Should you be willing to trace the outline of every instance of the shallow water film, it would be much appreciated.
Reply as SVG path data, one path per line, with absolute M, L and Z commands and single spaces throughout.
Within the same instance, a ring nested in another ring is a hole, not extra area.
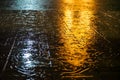
M 120 0 L 1 0 L 0 3 L 0 66 L 0 80 L 119 80 L 120 70 L 120 35 Z

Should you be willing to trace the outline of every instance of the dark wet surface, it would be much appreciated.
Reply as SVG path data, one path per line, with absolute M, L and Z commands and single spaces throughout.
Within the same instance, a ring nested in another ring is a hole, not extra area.
M 120 42 L 120 11 L 119 0 L 82 0 L 78 1 L 70 0 L 10 0 L 12 1 L 6 0 L 1 0 L 0 3 L 0 66 L 0 74 L 1 80 L 119 80 L 120 70 L 120 46 L 119 48 Z

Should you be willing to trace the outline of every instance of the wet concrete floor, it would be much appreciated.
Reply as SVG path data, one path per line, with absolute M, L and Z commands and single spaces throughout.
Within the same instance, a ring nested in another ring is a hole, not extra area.
M 60 0 L 5 0 L 1 0 L 0 3 L 0 66 L 0 80 L 119 80 L 120 70 L 120 35 L 120 1 L 118 0 Z

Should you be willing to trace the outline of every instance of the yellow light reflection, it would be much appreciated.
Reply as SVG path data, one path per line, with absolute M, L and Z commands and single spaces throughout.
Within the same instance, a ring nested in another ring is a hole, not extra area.
M 64 0 L 65 3 L 73 3 L 75 1 L 73 0 Z
M 94 8 L 94 4 L 93 0 L 81 0 L 77 2 L 76 0 L 76 2 L 72 0 L 65 0 L 66 4 L 67 2 L 70 3 L 74 3 L 70 6 L 71 5 L 67 6 L 69 5 L 64 6 L 64 8 L 63 12 L 64 16 L 63 15 L 62 20 L 60 28 L 60 33 L 61 39 L 60 41 L 65 44 L 64 45 L 63 48 L 62 46 L 59 52 L 61 57 L 65 59 L 68 63 L 74 66 L 81 66 L 85 63 L 86 63 L 85 59 L 89 58 L 89 54 L 87 52 L 88 46 L 93 43 L 93 38 L 95 34 L 93 30 L 91 28 L 91 18 L 93 18 L 93 12 L 95 12 L 91 9 Z
M 73 19 L 73 12 L 72 14 L 71 10 L 66 10 L 65 15 L 66 16 L 65 20 L 68 26 L 71 27 L 73 21 L 72 17 Z

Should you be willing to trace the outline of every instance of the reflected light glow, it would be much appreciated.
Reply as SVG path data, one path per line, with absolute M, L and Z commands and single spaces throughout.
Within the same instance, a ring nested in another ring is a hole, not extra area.
M 36 41 L 29 38 L 27 38 L 25 39 L 22 40 L 22 43 L 19 44 L 23 46 L 21 49 L 21 47 L 17 50 L 19 50 L 19 55 L 17 52 L 17 58 L 15 54 L 15 60 L 17 60 L 13 62 L 15 62 L 15 67 L 17 68 L 18 72 L 23 73 L 21 74 L 25 74 L 31 76 L 33 73 L 34 75 L 34 69 L 39 63 L 40 62 L 36 59 L 33 58 L 37 55 L 34 54 L 37 54 L 37 49 L 36 51 L 35 45 Z
M 31 60 L 33 60 L 32 57 L 32 53 L 31 53 L 33 50 L 34 49 L 33 46 L 35 42 L 35 41 L 29 39 L 25 40 L 26 46 L 26 47 L 27 48 L 23 49 L 23 54 L 22 52 L 23 56 L 22 55 L 23 59 L 22 57 L 23 60 L 22 60 L 25 67 L 30 68 L 34 67 L 35 66 L 34 61 Z
M 32 46 L 35 42 L 36 41 L 28 40 L 27 39 L 27 44 L 28 46 Z
M 13 4 L 9 6 L 12 7 L 9 9 L 18 10 L 43 10 L 44 9 L 44 5 L 49 3 L 49 1 L 47 2 L 44 0 L 14 0 Z
M 75 1 L 73 0 L 64 0 L 65 3 L 73 3 Z
M 24 53 L 23 58 L 27 58 L 31 57 L 31 54 L 29 53 L 26 54 L 25 55 Z
M 16 4 L 18 7 L 16 8 L 25 9 L 34 9 L 38 6 L 36 6 L 36 1 L 30 0 L 17 0 L 16 3 Z
M 72 17 L 73 19 L 73 14 L 71 10 L 66 10 L 65 13 L 65 17 L 66 15 L 65 20 L 66 22 L 69 27 L 73 27 L 71 26 L 73 21 Z
M 87 52 L 88 46 L 93 43 L 93 38 L 95 34 L 93 30 L 91 28 L 91 18 L 93 18 L 93 12 L 91 8 L 93 8 L 94 5 L 93 0 L 82 0 L 78 2 L 79 1 L 69 0 L 70 1 L 66 0 L 65 1 L 65 3 L 70 3 L 72 4 L 68 6 L 68 5 L 65 6 L 63 11 L 64 15 L 62 18 L 63 18 L 63 22 L 67 25 L 64 25 L 64 24 L 60 26 L 60 34 L 61 38 L 60 42 L 64 43 L 63 49 L 61 46 L 61 49 L 59 51 L 60 54 L 58 54 L 68 62 L 66 63 L 68 63 L 74 66 L 81 66 L 85 63 L 87 63 L 86 60 L 87 59 L 89 58 L 89 54 Z M 90 7 L 90 8 L 88 7 L 89 5 Z M 89 3 L 91 4 L 88 4 Z
M 26 61 L 25 63 L 25 67 L 28 68 L 30 68 L 35 67 L 35 66 L 32 61 Z

